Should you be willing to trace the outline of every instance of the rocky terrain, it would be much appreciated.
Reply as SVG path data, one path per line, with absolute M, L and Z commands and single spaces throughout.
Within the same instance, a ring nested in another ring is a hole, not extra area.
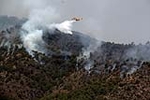
M 55 30 L 55 34 L 47 35 L 43 36 L 44 41 L 47 43 L 47 50 L 51 52 L 49 52 L 48 56 L 42 53 L 34 52 L 35 56 L 29 55 L 25 48 L 22 46 L 22 42 L 17 38 L 19 37 L 18 32 L 20 32 L 21 25 L 15 24 L 12 26 L 1 30 L 0 35 L 1 35 L 0 40 L 0 100 L 93 100 L 150 100 L 150 65 L 149 60 L 147 55 L 149 55 L 148 48 L 150 47 L 148 43 L 144 45 L 126 44 L 118 44 L 107 42 L 102 42 L 98 45 L 92 44 L 97 41 L 90 37 L 78 32 L 72 32 L 75 34 L 66 34 L 62 33 L 58 30 Z M 90 45 L 91 45 L 96 47 L 94 51 L 90 51 L 89 55 L 83 55 Z M 129 54 L 129 49 L 136 48 L 138 56 L 134 56 L 135 53 Z M 50 31 L 45 31 L 46 34 Z M 141 46 L 143 49 L 139 49 Z M 144 49 L 145 51 L 140 51 Z

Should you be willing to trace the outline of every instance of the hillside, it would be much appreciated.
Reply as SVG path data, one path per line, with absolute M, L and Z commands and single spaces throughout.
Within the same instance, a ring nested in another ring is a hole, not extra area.
M 24 47 L 21 40 L 19 38 L 19 34 L 18 34 L 21 30 L 21 25 L 15 24 L 13 26 L 3 29 L 0 33 L 1 37 L 0 38 L 0 99 L 3 100 L 93 100 L 150 100 L 150 64 L 148 60 L 148 56 L 144 59 L 145 56 L 141 56 L 144 52 L 139 52 L 141 49 L 149 55 L 147 50 L 145 47 L 150 47 L 148 43 L 144 45 L 124 44 L 117 44 L 109 42 L 101 42 L 101 44 L 95 45 L 97 41 L 94 39 L 84 34 L 77 32 L 73 31 L 74 34 L 65 34 L 56 29 L 53 34 L 50 34 L 48 30 L 44 31 L 45 35 L 42 37 L 46 44 L 44 48 L 48 51 L 47 55 L 34 51 L 34 56 L 30 55 Z M 130 54 L 131 55 L 126 55 L 131 48 L 137 48 L 139 51 L 137 52 L 140 56 L 134 57 Z M 92 47 L 96 47 L 94 51 L 89 51 L 89 55 L 84 55 L 84 51 L 88 51 L 90 45 L 92 45 Z M 146 52 L 142 49 L 145 49 L 147 52 Z

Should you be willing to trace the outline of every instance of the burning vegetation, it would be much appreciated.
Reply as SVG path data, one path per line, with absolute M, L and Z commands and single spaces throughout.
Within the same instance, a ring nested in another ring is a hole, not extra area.
M 83 20 L 78 18 L 73 18 L 73 20 L 69 20 L 58 24 L 53 24 L 42 26 L 34 26 L 30 27 L 32 20 L 25 21 L 23 25 L 15 25 L 9 28 L 2 29 L 0 33 L 0 99 L 5 100 L 92 100 L 90 99 L 99 100 L 117 100 L 115 99 L 124 100 L 128 100 L 132 99 L 139 100 L 150 100 L 150 79 L 149 77 L 150 73 L 149 52 L 150 44 L 148 41 L 145 45 L 125 44 L 118 44 L 107 42 L 100 42 L 84 34 L 70 30 L 74 21 Z

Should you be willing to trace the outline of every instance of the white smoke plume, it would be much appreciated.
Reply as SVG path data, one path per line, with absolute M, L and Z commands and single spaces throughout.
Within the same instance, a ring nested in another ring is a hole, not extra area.
M 43 37 L 42 39 L 44 33 L 43 31 L 43 27 L 49 28 L 49 30 L 54 31 L 56 29 L 57 29 L 62 32 L 68 34 L 72 34 L 72 24 L 77 21 L 75 20 L 67 20 L 61 23 L 57 23 L 57 19 L 58 20 L 60 16 L 58 12 L 56 11 L 54 7 L 48 5 L 48 6 L 43 5 L 46 7 L 40 6 L 41 7 L 31 9 L 28 19 L 28 20 L 22 27 L 23 31 L 21 33 L 21 38 L 24 46 L 29 53 L 30 54 L 33 56 L 33 51 L 35 51 L 46 54 L 45 45 L 47 44 L 43 41 Z
M 82 16 L 85 20 L 79 25 L 75 26 L 76 29 L 82 31 L 83 33 L 87 33 L 91 36 L 93 36 L 98 39 L 101 40 L 125 43 L 129 43 L 133 41 L 137 43 L 143 43 L 150 38 L 149 31 L 150 33 L 150 18 L 149 20 L 150 14 L 150 3 L 146 0 L 122 0 L 124 1 L 116 0 L 92 0 L 94 1 L 80 0 L 38 0 L 34 1 L 28 0 L 0 0 L 0 15 L 12 15 L 22 17 L 28 17 L 28 21 L 24 24 L 22 28 L 25 31 L 22 31 L 21 36 L 24 46 L 31 55 L 33 55 L 33 51 L 37 51 L 43 53 L 47 53 L 44 49 L 45 43 L 42 38 L 43 34 L 42 27 L 47 27 L 52 31 L 56 28 L 62 32 L 68 34 L 72 34 L 71 27 L 75 20 L 70 20 L 62 22 L 62 20 L 67 19 L 73 16 Z M 148 53 L 150 55 L 149 48 L 146 46 L 142 47 L 134 47 L 128 50 L 126 55 L 131 56 L 138 59 L 149 59 Z M 94 52 L 96 46 L 94 44 L 93 47 L 90 47 L 83 51 L 83 55 L 88 59 L 90 58 L 90 52 Z M 90 65 L 87 61 L 88 66 L 92 66 L 92 64 L 90 61 Z M 11 4 L 8 8 L 8 3 Z M 86 68 L 89 70 L 91 67 Z
M 150 37 L 149 32 L 150 34 L 150 4 L 149 0 L 96 0 L 45 0 L 35 0 L 37 1 L 29 0 L 0 0 L 0 15 L 12 15 L 20 17 L 28 17 L 28 16 L 31 12 L 31 10 L 36 9 L 43 9 L 50 6 L 50 7 L 55 8 L 56 11 L 54 15 L 58 14 L 60 15 L 57 21 L 57 22 L 61 22 L 65 19 L 76 16 L 82 16 L 85 20 L 81 22 L 81 23 L 74 26 L 74 29 L 87 34 L 96 38 L 100 40 L 121 43 L 129 43 L 133 42 L 138 43 L 144 43 L 148 41 Z M 46 17 L 47 18 L 53 17 L 51 16 L 45 16 L 44 21 Z M 47 12 L 47 14 L 52 14 L 49 12 Z
M 46 54 L 46 51 L 44 51 L 44 46 L 46 45 L 42 38 L 44 33 L 43 34 L 43 30 L 38 28 L 39 27 L 41 26 L 36 27 L 38 26 L 35 26 L 39 24 L 34 25 L 33 23 L 31 24 L 30 25 L 30 20 L 28 21 L 24 24 L 22 28 L 24 28 L 22 29 L 26 31 L 22 31 L 21 36 L 21 40 L 22 38 L 23 44 L 24 46 L 31 55 L 33 55 L 32 52 L 33 51 L 35 51 Z M 50 24 L 49 27 L 50 30 L 53 31 L 56 29 L 57 29 L 62 32 L 68 34 L 72 34 L 71 27 L 72 27 L 72 23 L 76 21 L 70 20 L 66 21 L 65 21 L 59 24 Z

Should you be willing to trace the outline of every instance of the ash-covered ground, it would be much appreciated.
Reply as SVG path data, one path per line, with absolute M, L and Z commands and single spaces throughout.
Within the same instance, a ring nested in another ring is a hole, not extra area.
M 33 31 L 31 32 L 22 28 L 22 20 L 16 18 L 16 22 L 11 24 L 9 22 L 9 27 L 1 27 L 0 36 L 0 99 L 3 100 L 92 100 L 90 99 L 97 100 L 150 100 L 150 65 L 149 61 L 150 49 L 150 43 L 135 45 L 134 43 L 128 44 L 117 44 L 109 42 L 99 41 L 79 32 L 72 31 L 73 34 L 68 34 L 64 33 L 56 27 L 52 31 L 45 27 L 38 27 L 38 31 Z M 22 32 L 24 33 L 27 38 L 22 37 Z M 38 35 L 42 37 L 34 37 Z M 38 39 L 42 39 L 42 41 L 36 40 Z M 31 38 L 35 41 L 30 41 Z M 42 36 L 40 30 L 42 30 Z M 36 35 L 33 33 L 38 33 Z M 24 23 L 26 22 L 24 19 Z

